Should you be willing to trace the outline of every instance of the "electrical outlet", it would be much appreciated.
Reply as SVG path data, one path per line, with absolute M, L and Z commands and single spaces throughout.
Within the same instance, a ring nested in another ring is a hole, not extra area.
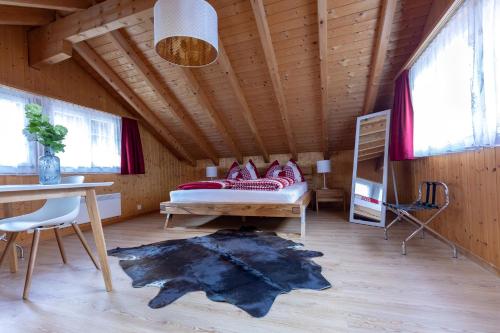
M 142 210 L 142 204 L 138 204 L 137 206 L 137 210 Z

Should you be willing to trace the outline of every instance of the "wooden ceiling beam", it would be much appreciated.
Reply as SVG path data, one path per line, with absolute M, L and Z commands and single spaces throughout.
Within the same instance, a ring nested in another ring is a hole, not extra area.
M 135 110 L 141 115 L 147 123 L 158 131 L 168 144 L 167 148 L 178 158 L 186 161 L 192 165 L 197 163 L 191 154 L 186 151 L 170 132 L 165 125 L 125 83 L 108 65 L 86 42 L 73 45 L 76 52 L 119 94 Z
M 170 109 L 183 125 L 188 133 L 210 160 L 217 165 L 219 164 L 219 159 L 216 152 L 210 143 L 208 139 L 203 136 L 201 130 L 195 123 L 192 118 L 175 96 L 157 77 L 138 53 L 134 49 L 121 31 L 117 30 L 110 33 L 109 37 L 114 46 L 119 49 L 125 58 L 133 65 L 137 72 L 151 88 L 162 102 L 166 106 Z
M 241 163 L 243 162 L 243 156 L 236 143 L 234 139 L 228 130 L 227 127 L 218 111 L 214 108 L 208 97 L 193 73 L 189 68 L 180 68 L 180 72 L 181 72 L 184 79 L 187 83 L 193 94 L 196 98 L 200 106 L 207 111 L 209 117 L 222 136 L 224 140 L 229 147 L 235 158 Z
M 374 109 L 379 88 L 381 74 L 383 70 L 391 32 L 393 20 L 397 4 L 397 0 L 383 0 L 380 17 L 377 30 L 376 42 L 372 56 L 369 79 L 366 90 L 363 109 L 363 116 L 374 111 Z
M 288 111 L 286 99 L 284 94 L 275 53 L 273 46 L 270 32 L 266 16 L 264 5 L 262 0 L 251 0 L 251 3 L 258 30 L 261 44 L 263 49 L 267 65 L 271 79 L 275 96 L 277 100 L 281 118 L 287 138 L 289 149 L 294 159 L 297 159 L 297 151 L 294 137 L 288 117 Z
M 11 6 L 3 5 L 2 6 L 0 2 L 0 25 L 13 25 L 34 26 L 38 26 L 45 25 L 55 20 L 55 13 L 52 11 L 43 9 L 35 8 L 26 8 Z
M 92 5 L 92 2 L 88 0 L 0 0 L 0 5 L 21 6 L 19 7 L 37 8 L 48 9 L 61 11 L 72 12 L 84 10 L 88 8 Z
M 270 157 L 263 140 L 256 125 L 255 118 L 242 89 L 238 79 L 223 45 L 222 40 L 219 39 L 219 51 L 218 62 L 226 75 L 241 109 L 243 115 L 254 137 L 266 163 L 270 163 Z
M 321 147 L 325 159 L 329 159 L 328 123 L 328 85 L 329 81 L 328 68 L 328 19 L 327 0 L 318 0 L 317 3 L 318 7 L 317 10 L 318 20 L 319 42 L 320 75 L 321 89 L 321 110 L 320 114 L 321 134 Z
M 28 32 L 29 54 L 30 65 L 38 68 L 44 65 L 56 63 L 62 61 L 71 57 L 71 51 L 68 52 L 67 44 L 71 45 L 80 42 L 99 36 L 111 31 L 141 23 L 152 17 L 153 7 L 156 0 L 106 0 L 105 2 L 99 3 L 85 10 L 79 11 L 41 27 Z

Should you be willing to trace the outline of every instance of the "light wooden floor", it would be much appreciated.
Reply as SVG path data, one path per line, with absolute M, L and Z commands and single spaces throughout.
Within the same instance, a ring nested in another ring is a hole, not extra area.
M 202 292 L 189 294 L 167 307 L 155 310 L 148 308 L 147 303 L 157 292 L 156 287 L 134 289 L 114 258 L 110 258 L 115 291 L 111 293 L 105 293 L 100 273 L 93 266 L 74 236 L 64 237 L 70 263 L 65 266 L 61 264 L 55 241 L 42 241 L 31 293 L 31 301 L 25 302 L 21 300 L 25 263 L 21 262 L 21 273 L 12 276 L 4 266 L 0 272 L 0 332 L 87 332 L 253 332 L 500 332 L 500 279 L 463 257 L 452 259 L 448 248 L 430 237 L 413 241 L 409 247 L 407 256 L 400 255 L 400 241 L 410 228 L 402 224 L 395 228 L 389 241 L 384 241 L 382 230 L 343 222 L 341 216 L 325 211 L 310 214 L 306 244 L 308 248 L 324 252 L 325 256 L 316 260 L 334 287 L 321 292 L 302 290 L 279 296 L 268 315 L 260 319 L 252 318 L 232 305 L 209 301 Z M 108 248 L 134 246 L 172 238 L 181 238 L 206 234 L 199 230 L 162 230 L 163 218 L 155 214 L 105 228 Z M 298 229 L 298 222 L 281 225 L 280 230 L 287 232 Z

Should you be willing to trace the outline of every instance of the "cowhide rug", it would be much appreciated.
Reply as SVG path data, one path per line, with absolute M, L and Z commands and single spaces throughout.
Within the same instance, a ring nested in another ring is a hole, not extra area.
M 239 230 L 221 230 L 207 236 L 165 241 L 133 248 L 118 248 L 108 251 L 109 255 L 121 258 L 120 265 L 133 281 L 132 285 L 137 288 L 154 285 L 162 289 L 149 303 L 150 308 L 161 308 L 173 302 L 187 293 L 197 291 L 205 291 L 207 297 L 213 301 L 228 302 L 240 308 L 255 317 L 261 317 L 267 314 L 277 296 L 298 288 L 320 290 L 331 287 L 330 283 L 321 275 L 321 267 L 313 262 L 311 258 L 322 256 L 321 252 L 298 249 L 302 244 L 281 238 L 272 232 L 260 232 L 243 228 Z

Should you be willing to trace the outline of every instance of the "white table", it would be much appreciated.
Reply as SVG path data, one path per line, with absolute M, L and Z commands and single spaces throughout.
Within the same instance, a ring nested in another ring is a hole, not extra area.
M 8 205 L 10 203 L 25 201 L 41 200 L 66 197 L 83 196 L 86 198 L 88 213 L 99 258 L 105 285 L 107 291 L 112 291 L 112 284 L 110 271 L 108 262 L 105 242 L 101 220 L 98 208 L 95 189 L 98 187 L 107 187 L 113 185 L 113 182 L 103 182 L 99 183 L 64 184 L 52 185 L 42 185 L 38 184 L 30 185 L 4 185 L 0 186 L 0 204 Z M 17 272 L 17 259 L 16 252 L 14 247 L 10 254 L 11 262 L 11 271 Z

